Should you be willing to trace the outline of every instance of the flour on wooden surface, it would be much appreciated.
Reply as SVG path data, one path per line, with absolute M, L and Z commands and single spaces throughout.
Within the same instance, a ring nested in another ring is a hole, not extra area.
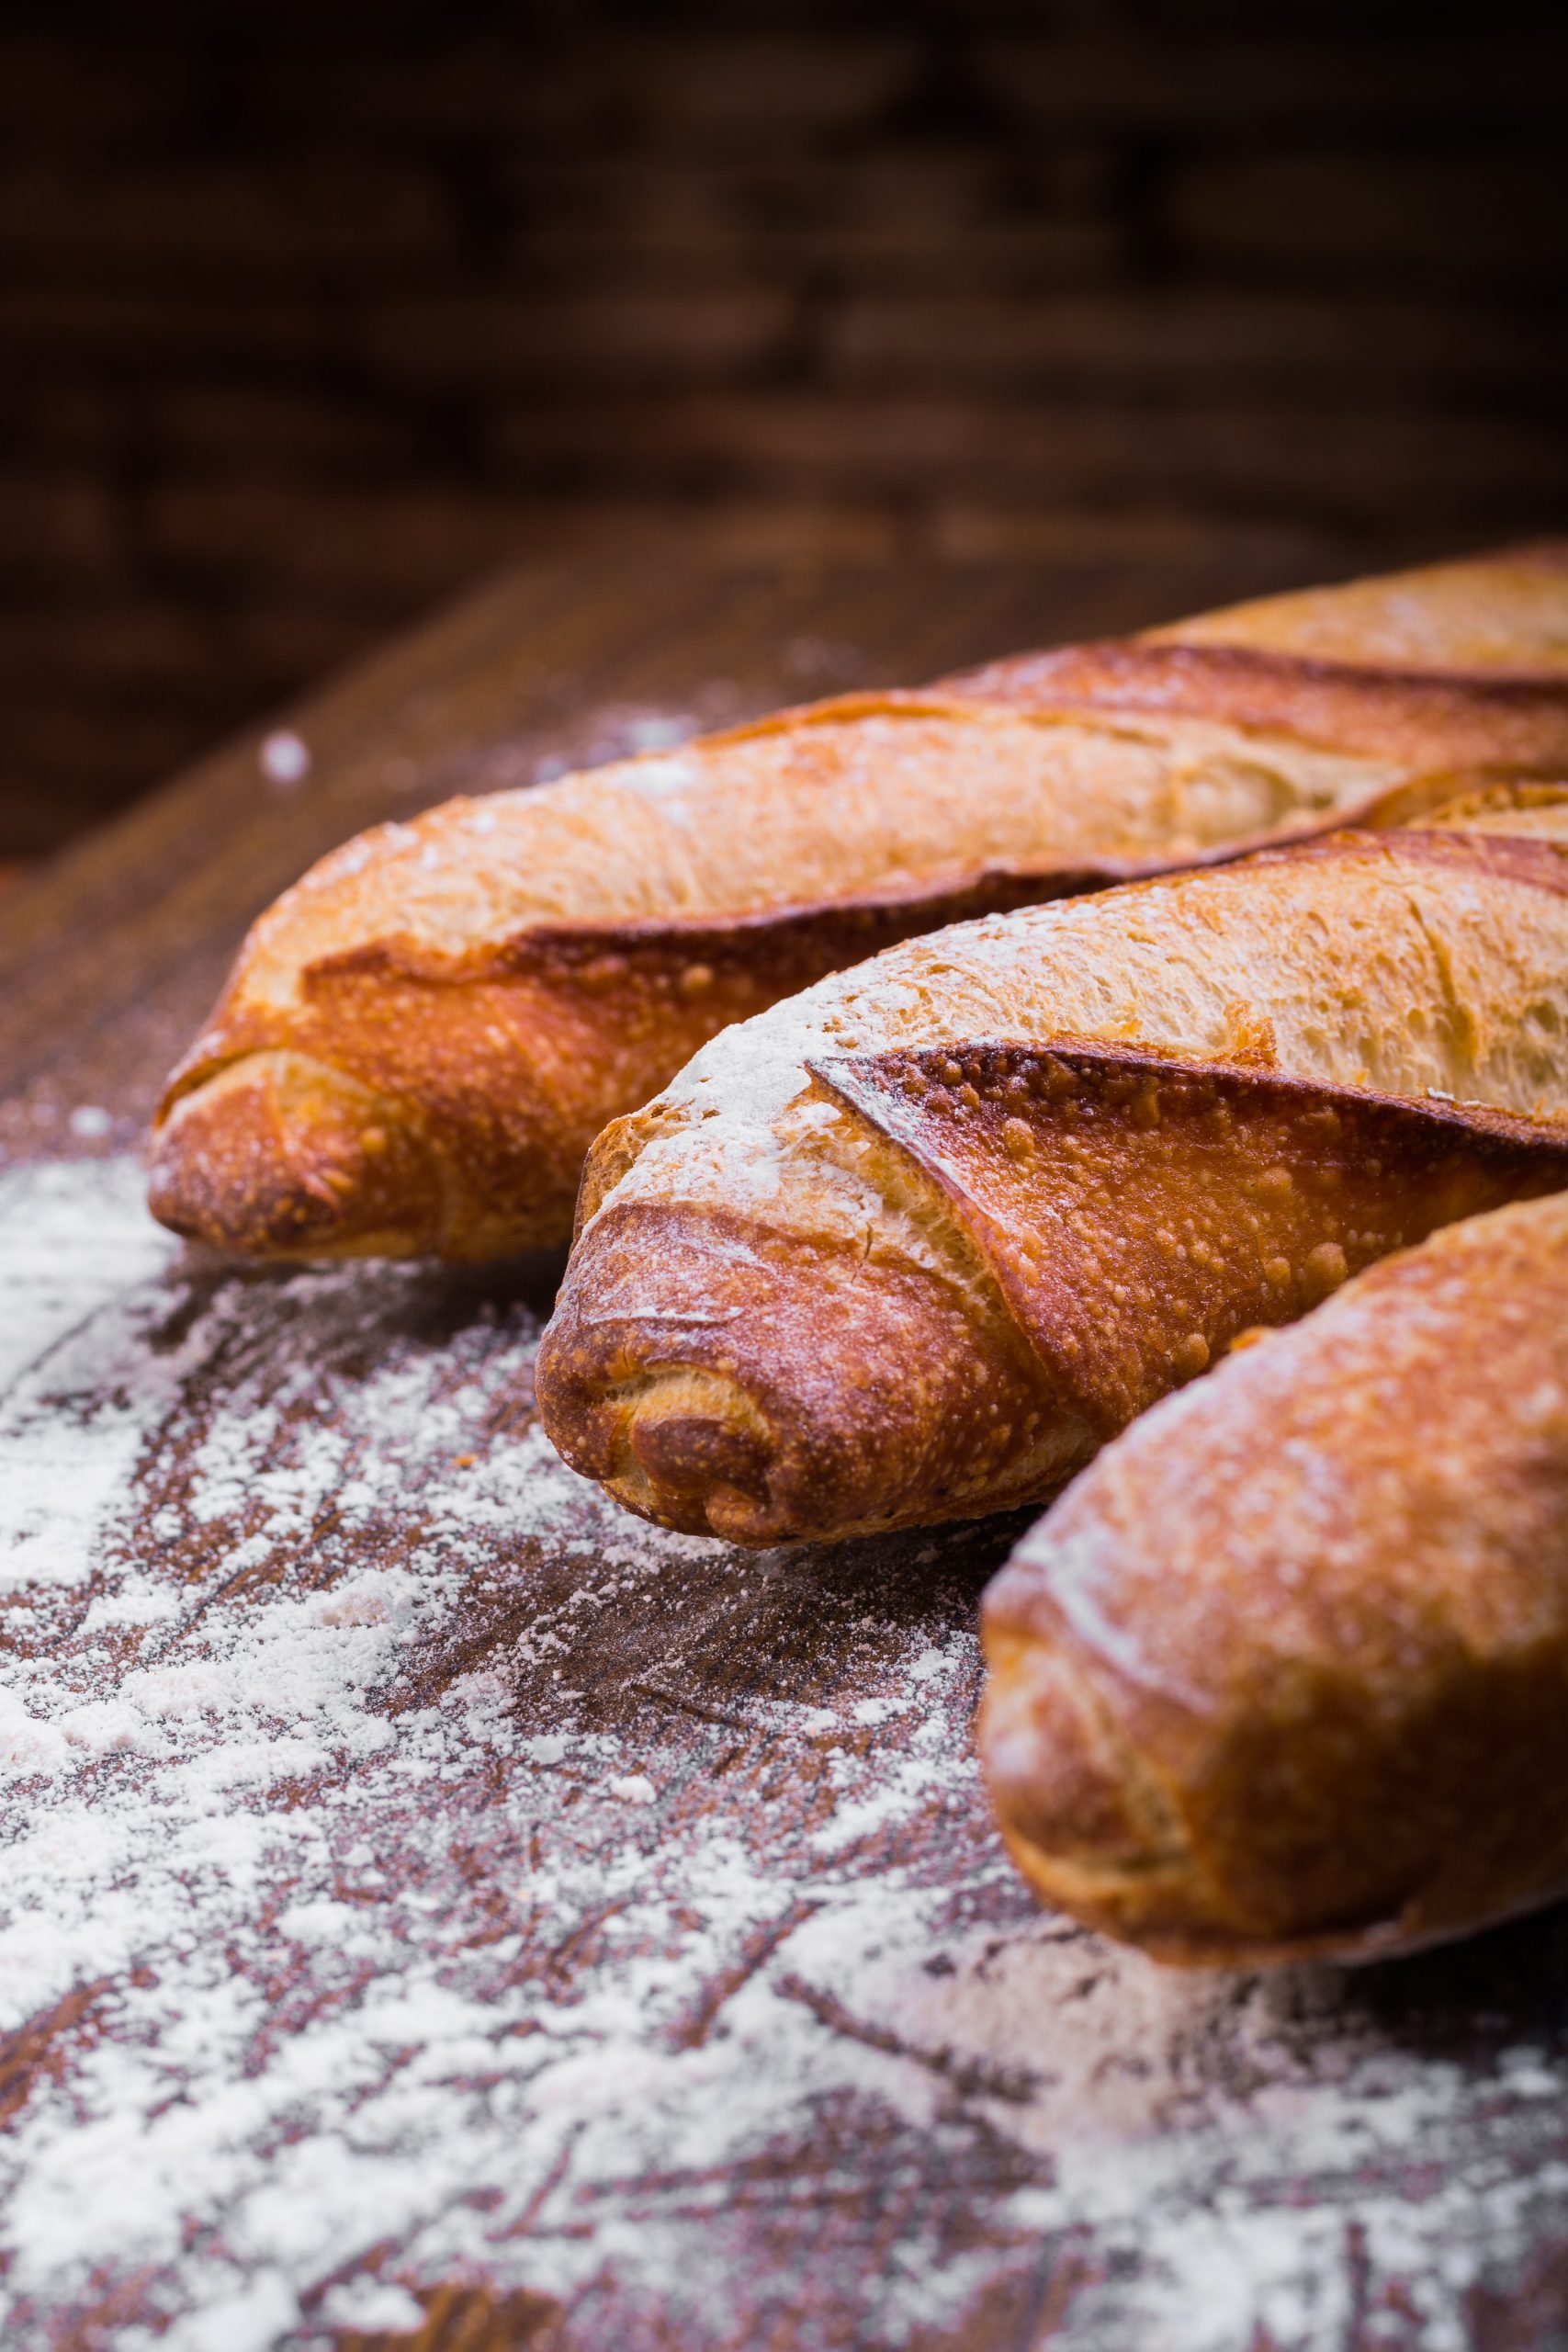
M 141 1215 L 136 1170 L 112 1160 L 0 1177 L 0 1296 L 10 1304 L 0 1510 L 0 1765 L 9 1784 L 0 1946 L 0 2022 L 39 2055 L 7 2138 L 0 2330 L 45 2345 L 86 2313 L 111 2352 L 256 2352 L 329 2342 L 335 2328 L 412 2330 L 434 2285 L 455 2277 L 561 2300 L 593 2343 L 595 2312 L 657 2312 L 695 2352 L 716 2340 L 737 2280 L 763 2312 L 812 2311 L 797 2341 L 899 2345 L 916 2329 L 962 2331 L 999 2280 L 1036 2310 L 1048 2276 L 1067 2278 L 1054 2340 L 1086 2351 L 1239 2352 L 1258 2340 L 1325 2352 L 1385 2307 L 1403 2347 L 1461 2352 L 1475 2282 L 1509 2277 L 1568 2192 L 1562 2045 L 1501 2007 L 1486 2076 L 1385 2028 L 1355 1983 L 1324 1972 L 1275 1980 L 1168 1975 L 1032 1906 L 990 1831 L 968 1740 L 976 1662 L 968 1603 L 861 1599 L 829 1628 L 843 1676 L 793 1687 L 781 1668 L 717 1701 L 695 1677 L 703 1611 L 815 1573 L 832 1612 L 834 1555 L 814 1567 L 647 1529 L 566 1470 L 520 1408 L 537 1330 L 530 1314 L 404 1267 L 228 1275 L 183 1260 Z M 642 1736 L 605 1728 L 592 1689 L 616 1629 L 661 1641 Z

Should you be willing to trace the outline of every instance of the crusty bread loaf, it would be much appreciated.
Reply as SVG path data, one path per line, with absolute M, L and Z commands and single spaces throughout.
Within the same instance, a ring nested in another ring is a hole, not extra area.
M 1373 816 L 1380 829 L 1410 827 L 1526 836 L 1568 847 L 1568 783 L 1492 776 L 1478 774 L 1464 784 L 1452 777 L 1431 777 L 1395 790 L 1379 803 Z
M 757 1544 L 972 1514 L 1044 1496 L 1134 1413 L 1213 1359 L 1240 1328 L 1295 1316 L 1359 1266 L 1453 1217 L 1568 1181 L 1568 858 L 1547 842 L 1416 830 L 1353 835 L 953 928 L 894 948 L 715 1038 L 658 1100 L 602 1136 L 584 1172 L 581 1231 L 536 1372 L 545 1426 L 567 1458 L 650 1518 Z
M 1568 544 L 1559 540 L 1518 547 L 1482 560 L 1457 560 L 1346 583 L 1272 595 L 1147 631 L 1139 643 L 1207 645 L 1411 673 L 1443 671 L 1521 679 L 1568 670 L 1568 632 L 1561 595 L 1562 575 L 1568 571 Z
M 213 1019 L 170 1080 L 154 1135 L 152 1206 L 178 1232 L 273 1256 L 434 1251 L 468 1259 L 565 1238 L 583 1153 L 601 1125 L 654 1092 L 712 1034 L 831 970 L 937 924 L 1238 852 L 1359 815 L 1413 779 L 1483 763 L 1568 766 L 1568 567 L 1551 549 L 1395 577 L 1190 624 L 1176 635 L 1013 662 L 928 692 L 847 696 L 538 789 L 460 801 L 364 836 L 323 861 L 255 924 Z M 1369 665 L 1351 666 L 1345 639 L 1369 645 Z M 1333 634 L 1343 599 L 1356 620 Z M 1314 656 L 1289 653 L 1294 628 Z
M 1483 558 L 1274 597 L 1193 617 L 1134 637 L 1011 657 L 950 678 L 951 687 L 1021 708 L 1058 705 L 1202 716 L 1290 731 L 1402 761 L 1416 768 L 1553 761 L 1558 689 L 1568 672 L 1568 543 L 1557 542 Z
M 1568 1195 L 1460 1223 L 1372 1269 L 1289 1332 L 1271 1333 L 1119 1438 L 1023 1541 L 987 1597 L 984 1632 L 992 1671 L 979 1724 L 981 1751 L 1008 1845 L 1028 1877 L 1051 1901 L 1167 1960 L 1250 1963 L 1320 1952 L 1371 1958 L 1470 1928 L 1568 1890 Z

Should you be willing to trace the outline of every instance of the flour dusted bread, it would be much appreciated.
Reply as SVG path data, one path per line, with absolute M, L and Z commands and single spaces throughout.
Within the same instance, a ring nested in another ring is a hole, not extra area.
M 580 1234 L 536 1374 L 546 1428 L 569 1460 L 649 1517 L 757 1544 L 973 1514 L 1044 1496 L 1138 1410 L 1212 1363 L 1242 1328 L 1293 1318 L 1359 1268 L 1452 1218 L 1568 1182 L 1568 860 L 1543 841 L 1416 830 L 1354 835 L 953 928 L 897 947 L 714 1039 L 662 1096 L 600 1137 L 585 1171 Z
M 153 1138 L 152 1207 L 178 1232 L 272 1255 L 435 1252 L 470 1259 L 565 1238 L 584 1151 L 604 1122 L 647 1099 L 716 1031 L 889 943 L 955 920 L 1219 857 L 1368 812 L 1416 780 L 1479 765 L 1568 766 L 1568 566 L 1546 548 L 1404 575 L 1212 617 L 1162 636 L 1002 663 L 929 691 L 850 695 L 538 789 L 460 801 L 363 836 L 322 862 L 256 923 L 209 1026 L 170 1080 Z
M 987 1597 L 984 1626 L 991 1672 L 980 1722 L 980 1747 L 1003 1831 L 1023 1871 L 1049 1900 L 1167 1960 L 1250 1963 L 1316 1952 L 1371 1958 L 1467 1929 L 1568 1890 L 1568 1197 L 1558 1195 L 1454 1226 L 1363 1274 L 1290 1332 L 1271 1333 L 1119 1438 L 1025 1538 Z

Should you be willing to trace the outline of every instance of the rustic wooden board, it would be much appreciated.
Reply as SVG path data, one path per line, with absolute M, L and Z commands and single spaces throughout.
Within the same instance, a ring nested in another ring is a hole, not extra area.
M 757 578 L 666 568 L 513 577 L 291 716 L 311 765 L 295 786 L 268 783 L 251 736 L 0 909 L 0 1592 L 8 1849 L 0 1870 L 0 2098 L 8 2185 L 0 2309 L 6 2341 L 90 2352 L 395 2346 L 427 2352 L 847 2352 L 1159 2347 L 1159 2352 L 1524 2352 L 1568 2330 L 1568 1914 L 1558 1912 L 1403 1966 L 1252 1976 L 1166 1974 L 1036 1908 L 1004 1861 L 971 1759 L 975 1600 L 1012 1526 L 756 1555 L 642 1528 L 558 1464 L 533 1421 L 529 1367 L 558 1266 L 250 1271 L 178 1249 L 145 1219 L 134 1149 L 159 1074 L 201 1014 L 245 919 L 312 854 L 359 823 L 830 685 L 920 674 L 1051 634 L 1122 626 L 1263 582 L 999 572 Z

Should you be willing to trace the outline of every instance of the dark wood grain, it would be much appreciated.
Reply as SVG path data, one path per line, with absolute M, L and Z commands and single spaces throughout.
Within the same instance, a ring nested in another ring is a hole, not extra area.
M 0 906 L 1 1622 L 10 1849 L 0 1869 L 0 2096 L 14 2158 L 0 2293 L 7 2340 L 102 2352 L 125 2341 L 387 2352 L 1024 2352 L 1515 2349 L 1568 2326 L 1562 2205 L 1568 2151 L 1568 1919 L 1561 1911 L 1399 1967 L 1257 1977 L 1167 1975 L 1036 1908 L 1004 1860 L 970 1754 L 975 1601 L 1015 1524 L 756 1555 L 641 1529 L 552 1462 L 534 1423 L 530 1365 L 558 1266 L 254 1271 L 176 1250 L 141 1219 L 131 1156 L 163 1071 L 201 1014 L 248 918 L 310 857 L 361 824 L 818 690 L 920 675 L 1049 637 L 1132 625 L 1267 582 L 1197 569 L 1164 577 L 1037 569 L 761 574 L 666 560 L 510 576 L 288 716 L 313 763 L 291 790 L 265 781 L 256 729 Z

